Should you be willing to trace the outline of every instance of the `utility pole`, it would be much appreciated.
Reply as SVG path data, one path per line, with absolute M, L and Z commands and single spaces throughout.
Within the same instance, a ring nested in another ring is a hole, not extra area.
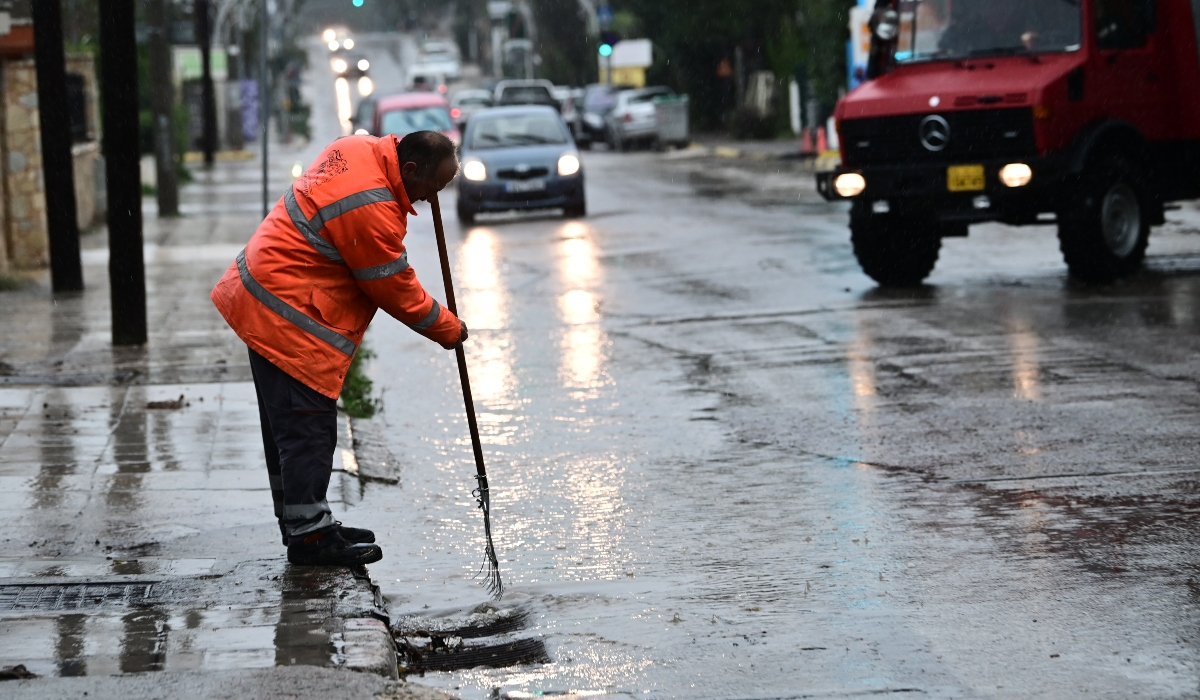
M 83 290 L 83 283 L 79 234 L 77 220 L 73 172 L 72 137 L 67 95 L 65 61 L 63 47 L 63 26 L 60 0 L 41 0 L 32 4 L 35 38 L 35 50 L 41 145 L 52 281 L 54 292 Z
M 112 337 L 114 345 L 143 345 L 147 339 L 147 320 L 141 206 L 138 84 L 135 18 L 136 10 L 134 0 L 99 0 L 100 20 L 101 79 L 103 131 L 102 147 L 106 162 L 107 194 L 108 198 L 109 268 L 111 291 Z
M 264 219 L 268 216 L 270 209 L 268 175 L 269 171 L 268 164 L 269 149 L 268 145 L 270 93 L 268 66 L 269 24 L 270 17 L 269 8 L 269 0 L 261 0 L 260 44 L 259 57 L 260 61 L 259 104 L 260 133 L 262 156 L 262 210 Z
M 202 86 L 202 148 L 205 165 L 211 167 L 214 161 L 214 154 L 216 146 L 216 120 L 215 97 L 211 69 L 211 20 L 208 0 L 194 0 L 193 8 L 196 38 L 201 52 Z
M 173 83 L 171 72 L 171 59 L 166 12 L 166 0 L 149 0 L 147 7 L 147 20 L 149 31 L 149 76 L 151 84 L 151 96 L 155 153 L 156 193 L 159 216 L 178 216 L 178 167 L 176 156 Z

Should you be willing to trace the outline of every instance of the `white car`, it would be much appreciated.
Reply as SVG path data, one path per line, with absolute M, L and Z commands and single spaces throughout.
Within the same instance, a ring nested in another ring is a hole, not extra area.
M 427 74 L 437 73 L 443 75 L 447 81 L 453 81 L 461 78 L 461 62 L 456 52 L 444 48 L 442 42 L 426 42 L 425 46 L 433 45 L 444 50 L 427 52 L 423 50 L 419 53 L 415 70 Z
M 608 145 L 614 150 L 624 151 L 638 142 L 652 143 L 657 139 L 658 133 L 657 113 L 654 103 L 655 98 L 675 96 L 671 88 L 661 87 L 651 87 L 621 91 L 617 96 L 615 105 L 606 117 Z

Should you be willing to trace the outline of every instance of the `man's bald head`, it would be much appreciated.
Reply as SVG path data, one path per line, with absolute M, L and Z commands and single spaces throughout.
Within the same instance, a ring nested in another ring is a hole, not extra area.
M 451 140 L 442 134 L 434 131 L 417 131 L 406 135 L 400 140 L 397 147 L 402 179 L 407 193 L 412 201 L 423 200 L 445 188 L 458 172 L 458 163 L 455 146 Z

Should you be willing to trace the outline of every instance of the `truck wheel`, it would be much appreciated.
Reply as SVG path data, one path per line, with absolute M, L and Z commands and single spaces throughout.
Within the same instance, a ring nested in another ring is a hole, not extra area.
M 1145 184 L 1147 180 L 1134 162 L 1124 157 L 1113 157 L 1083 175 L 1080 190 L 1067 209 L 1059 213 L 1058 233 L 1061 251 L 1071 276 L 1090 284 L 1110 283 L 1135 271 L 1143 261 L 1150 229 L 1150 202 Z
M 940 252 L 941 242 L 938 225 L 924 217 L 896 215 L 872 216 L 851 214 L 851 239 L 855 255 L 864 272 L 882 286 L 899 287 L 919 286 L 933 270 Z

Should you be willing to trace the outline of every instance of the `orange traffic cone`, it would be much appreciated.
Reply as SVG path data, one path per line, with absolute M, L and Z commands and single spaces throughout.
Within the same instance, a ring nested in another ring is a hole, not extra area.
M 827 133 L 825 127 L 818 127 L 817 132 L 817 149 L 819 153 L 823 153 L 829 150 L 828 145 Z
M 807 155 L 815 153 L 815 146 L 813 141 L 812 132 L 809 127 L 805 127 L 802 129 L 800 150 L 802 155 Z

